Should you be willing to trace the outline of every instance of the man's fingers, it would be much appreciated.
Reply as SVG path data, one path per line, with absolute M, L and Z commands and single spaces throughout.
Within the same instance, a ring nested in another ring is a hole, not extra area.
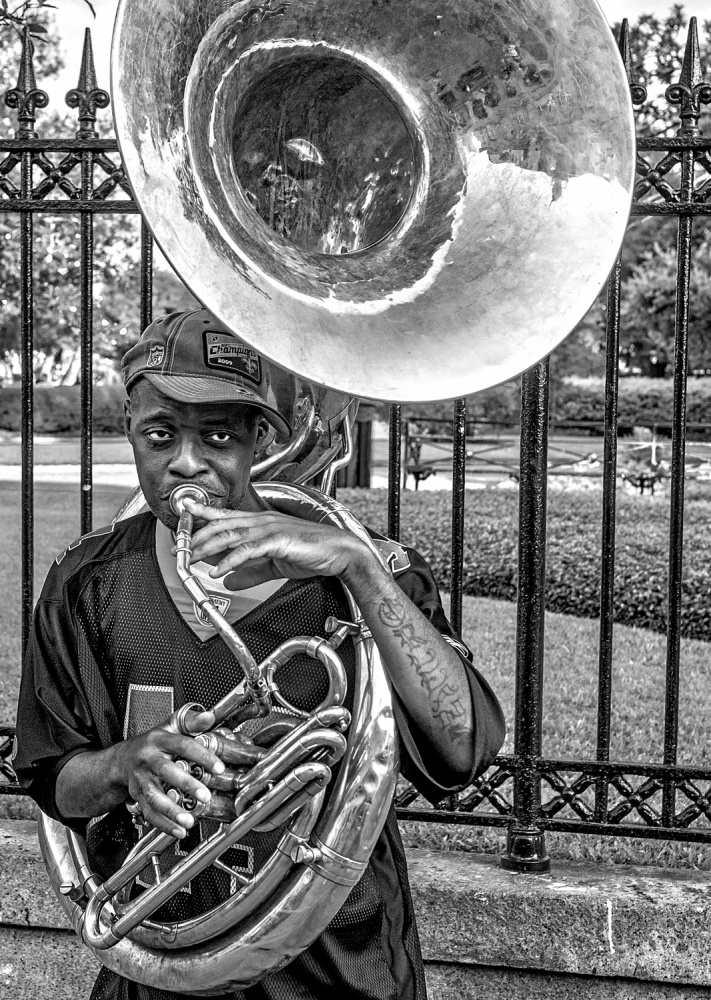
M 212 507 L 190 498 L 186 498 L 184 504 L 190 513 L 204 520 L 211 521 L 229 516 L 235 512 L 229 509 Z
M 209 803 L 211 796 L 209 791 L 203 783 L 172 761 L 165 759 L 157 768 L 156 774 L 165 785 L 176 789 L 184 794 L 205 804 Z
M 240 524 L 234 524 L 223 521 L 206 526 L 212 531 L 203 533 L 203 528 L 193 536 L 192 547 L 192 561 L 200 561 L 212 556 L 219 555 L 245 538 L 249 537 L 250 531 L 263 531 L 265 527 L 260 525 L 257 529 Z
M 141 784 L 139 793 L 134 796 L 140 807 L 146 821 L 160 830 L 178 838 L 184 837 L 194 824 L 194 817 L 180 807 L 152 781 L 146 780 Z
M 167 753 L 174 758 L 181 757 L 201 765 L 206 769 L 220 775 L 225 769 L 224 763 L 213 752 L 189 737 L 173 734 L 163 730 L 155 730 L 157 746 L 162 751 Z M 210 713 L 208 714 L 212 717 L 214 723 L 214 716 Z
M 215 578 L 221 578 L 230 571 L 234 571 L 250 561 L 256 562 L 270 558 L 268 546 L 252 540 L 245 540 L 231 547 L 210 570 L 209 575 Z
M 260 533 L 277 528 L 288 532 L 291 527 L 296 526 L 303 528 L 304 522 L 298 519 L 269 511 L 251 512 L 245 511 L 215 510 L 216 517 L 211 518 L 209 522 L 202 525 L 193 535 L 193 549 L 201 548 L 206 541 L 218 536 L 229 538 L 232 533 L 255 532 Z M 208 511 L 213 508 L 203 508 Z
M 241 590 L 260 585 L 266 582 L 277 578 L 277 574 L 272 568 L 271 564 L 263 561 L 257 561 L 252 567 L 248 562 L 244 563 L 235 571 L 226 575 L 223 581 L 225 587 L 230 590 Z
M 184 725 L 188 732 L 195 734 L 205 733 L 215 725 L 215 716 L 211 711 L 199 712 L 190 711 L 186 715 L 184 721 Z

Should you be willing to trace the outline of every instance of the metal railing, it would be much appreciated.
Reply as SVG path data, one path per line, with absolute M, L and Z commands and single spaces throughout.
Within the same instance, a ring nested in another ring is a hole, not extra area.
M 471 787 L 433 810 L 419 805 L 414 789 L 406 788 L 397 798 L 401 818 L 507 828 L 508 843 L 503 865 L 519 870 L 545 870 L 549 864 L 545 844 L 546 830 L 711 842 L 711 803 L 699 784 L 711 781 L 711 769 L 677 765 L 682 562 L 683 554 L 686 382 L 692 225 L 694 217 L 711 215 L 711 140 L 699 132 L 700 104 L 711 99 L 711 92 L 702 81 L 696 23 L 692 20 L 681 80 L 666 93 L 679 110 L 679 127 L 674 137 L 640 138 L 634 216 L 678 217 L 678 267 L 670 487 L 671 500 L 665 725 L 663 763 L 623 762 L 610 760 L 617 456 L 618 368 L 620 326 L 621 263 L 619 256 L 608 283 L 607 346 L 602 504 L 601 597 L 596 758 L 587 761 L 542 757 L 542 732 L 549 370 L 545 359 L 523 375 L 521 415 L 518 590 L 514 753 L 503 756 Z M 29 35 L 25 40 L 17 87 L 5 94 L 5 104 L 17 112 L 17 136 L 0 139 L 0 211 L 20 218 L 22 398 L 22 559 L 23 649 L 27 640 L 34 593 L 33 568 L 33 220 L 38 213 L 78 215 L 81 271 L 81 529 L 88 532 L 92 523 L 92 324 L 93 224 L 96 213 L 137 213 L 114 141 L 96 136 L 96 109 L 108 105 L 108 94 L 98 87 L 87 32 L 79 84 L 67 97 L 79 120 L 75 136 L 52 140 L 36 136 L 36 110 L 47 106 L 47 95 L 36 86 Z M 465 525 L 466 403 L 457 399 L 453 408 L 451 618 L 457 632 L 461 627 Z M 388 532 L 399 538 L 403 416 L 399 406 L 390 408 Z M 144 326 L 152 319 L 152 240 L 144 225 L 141 238 L 141 321 Z M 0 730 L 0 768 L 6 779 L 0 794 L 21 794 L 8 764 L 11 729 Z M 632 80 L 626 23 L 620 41 L 635 104 L 643 103 L 646 94 Z M 687 805 L 677 806 L 677 793 L 682 793 Z

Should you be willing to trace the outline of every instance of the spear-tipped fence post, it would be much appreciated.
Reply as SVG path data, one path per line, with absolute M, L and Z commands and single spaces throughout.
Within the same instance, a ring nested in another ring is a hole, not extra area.
M 625 69 L 630 90 L 631 98 L 634 105 L 640 105 L 646 101 L 647 97 L 647 87 L 637 82 L 632 64 L 630 40 L 629 21 L 625 17 L 622 22 L 619 41 L 619 49 Z
M 702 69 L 696 17 L 691 17 L 684 58 L 679 81 L 666 89 L 666 97 L 669 103 L 679 105 L 681 124 L 677 132 L 680 137 L 696 137 L 702 135 L 698 124 L 701 113 L 701 105 L 711 103 L 711 85 L 704 81 Z
M 35 137 L 36 110 L 47 107 L 49 100 L 47 93 L 37 88 L 34 69 L 33 55 L 34 49 L 29 28 L 25 27 L 23 32 L 22 51 L 17 86 L 5 92 L 4 99 L 6 106 L 17 111 L 18 123 L 17 138 L 31 138 Z
M 21 501 L 22 505 L 22 648 L 24 653 L 29 637 L 33 600 L 34 519 L 33 448 L 34 353 L 33 246 L 33 220 L 31 211 L 20 212 L 21 349 L 22 461 Z M 47 93 L 37 88 L 33 60 L 33 45 L 29 28 L 25 27 L 23 34 L 20 68 L 16 88 L 7 91 L 4 98 L 6 106 L 18 112 L 18 139 L 35 139 L 36 109 L 47 107 L 49 101 Z M 20 198 L 26 202 L 32 198 L 33 178 L 33 152 L 28 148 L 20 153 L 21 175 Z
M 691 17 L 686 46 L 679 82 L 666 88 L 668 102 L 679 105 L 681 123 L 677 131 L 677 138 L 684 141 L 681 157 L 679 199 L 682 209 L 679 214 L 677 245 L 677 283 L 675 314 L 674 369 L 670 503 L 669 568 L 663 764 L 670 766 L 677 764 L 683 565 L 683 531 L 685 480 L 686 408 L 690 300 L 692 257 L 692 214 L 682 208 L 694 202 L 696 151 L 694 142 L 702 136 L 699 121 L 702 104 L 711 103 L 711 86 L 703 79 L 696 18 Z M 676 787 L 672 779 L 665 778 L 662 796 L 662 825 L 671 827 L 676 821 Z
M 80 518 L 82 534 L 92 529 L 93 487 L 92 424 L 93 398 L 93 289 L 94 243 L 93 218 L 91 211 L 82 211 L 80 220 L 81 232 L 80 315 L 81 374 L 81 507 Z M 97 137 L 96 124 L 96 108 L 107 108 L 110 102 L 108 93 L 97 85 L 90 29 L 86 28 L 78 86 L 66 94 L 66 105 L 78 110 L 79 126 L 77 132 L 77 139 L 91 140 Z M 81 151 L 81 197 L 83 202 L 91 201 L 93 193 L 94 153 L 90 148 Z
M 104 109 L 108 107 L 110 102 L 109 94 L 104 90 L 98 87 L 95 69 L 90 28 L 86 28 L 79 80 L 76 88 L 69 91 L 66 95 L 66 103 L 70 108 L 78 109 L 79 127 L 77 133 L 77 138 L 97 138 L 96 125 L 96 117 L 97 109 Z

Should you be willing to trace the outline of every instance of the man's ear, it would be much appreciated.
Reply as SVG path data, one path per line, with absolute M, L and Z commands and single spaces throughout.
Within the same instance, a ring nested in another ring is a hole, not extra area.
M 131 439 L 131 423 L 132 419 L 130 398 L 127 398 L 124 402 L 124 431 L 125 435 L 130 442 Z
M 257 419 L 257 426 L 255 442 L 255 452 L 258 450 L 263 440 L 271 432 L 271 426 L 267 420 L 266 417 L 260 414 Z

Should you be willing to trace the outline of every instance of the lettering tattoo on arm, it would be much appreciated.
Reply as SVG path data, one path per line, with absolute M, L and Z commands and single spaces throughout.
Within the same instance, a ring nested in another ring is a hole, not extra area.
M 380 620 L 399 641 L 418 678 L 421 687 L 427 692 L 432 708 L 433 717 L 439 721 L 452 742 L 471 741 L 471 731 L 466 722 L 466 712 L 460 688 L 452 679 L 445 667 L 441 664 L 436 651 L 432 646 L 428 638 L 418 635 L 416 626 L 407 621 L 404 611 L 393 600 L 386 598 L 379 603 L 377 610 Z

